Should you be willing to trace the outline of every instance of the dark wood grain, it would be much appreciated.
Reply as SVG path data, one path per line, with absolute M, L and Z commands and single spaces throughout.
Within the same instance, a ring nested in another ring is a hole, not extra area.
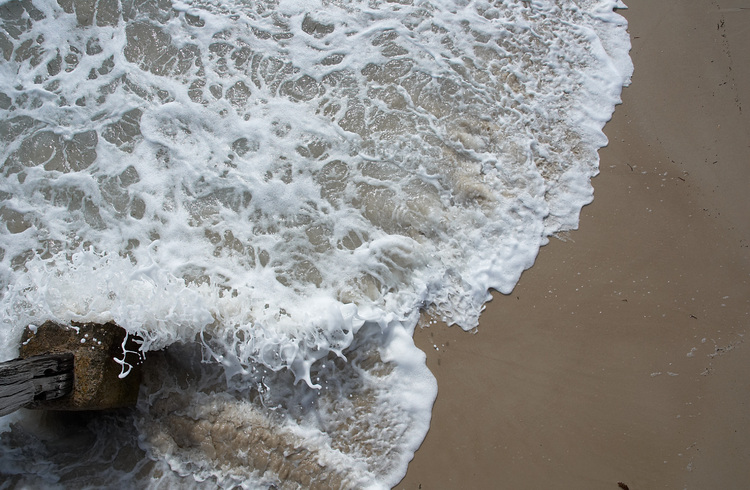
M 73 371 L 74 357 L 72 353 L 58 353 L 35 356 L 0 363 L 0 416 L 7 415 L 29 403 L 40 400 L 50 400 L 64 396 L 72 390 L 73 384 Z

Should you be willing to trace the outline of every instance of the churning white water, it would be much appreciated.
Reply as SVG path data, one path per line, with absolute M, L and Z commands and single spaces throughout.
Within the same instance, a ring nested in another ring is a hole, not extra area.
M 23 327 L 48 321 L 115 322 L 141 339 L 149 370 L 136 412 L 85 422 L 92 439 L 59 451 L 60 436 L 26 414 L 5 421 L 0 469 L 12 485 L 105 485 L 123 481 L 135 486 L 386 487 L 397 484 L 426 432 L 437 387 L 411 337 L 421 309 L 466 329 L 474 328 L 491 288 L 508 293 L 551 234 L 576 227 L 581 207 L 592 200 L 590 180 L 598 171 L 597 149 L 607 143 L 602 131 L 632 70 L 625 21 L 612 10 L 625 5 L 613 0 L 401 0 L 397 1 L 197 0 L 22 0 L 0 4 L 0 343 L 4 360 L 15 356 Z

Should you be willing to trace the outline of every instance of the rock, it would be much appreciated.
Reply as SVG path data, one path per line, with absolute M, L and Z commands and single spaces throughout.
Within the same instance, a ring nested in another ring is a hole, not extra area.
M 36 328 L 27 327 L 23 334 L 20 357 L 25 358 L 41 354 L 70 352 L 74 354 L 74 380 L 72 393 L 54 400 L 34 402 L 26 408 L 53 410 L 96 410 L 118 408 L 134 405 L 137 401 L 141 379 L 140 360 L 137 343 L 129 336 L 126 343 L 126 331 L 113 323 L 102 324 L 84 323 L 74 323 L 70 326 L 65 326 L 49 321 Z M 118 377 L 124 369 L 115 359 L 123 359 L 123 341 L 125 344 L 125 361 L 134 368 L 123 378 Z

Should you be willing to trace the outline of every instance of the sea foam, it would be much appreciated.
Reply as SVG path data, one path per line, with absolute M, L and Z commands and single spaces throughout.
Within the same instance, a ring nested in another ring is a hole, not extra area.
M 597 149 L 607 143 L 602 130 L 632 72 L 626 23 L 613 9 L 625 6 L 612 0 L 399 1 L 132 1 L 25 0 L 0 5 L 0 162 L 0 283 L 2 358 L 14 358 L 23 327 L 47 321 L 115 321 L 138 339 L 156 374 L 147 382 L 132 423 L 150 463 L 128 474 L 135 482 L 210 481 L 217 485 L 385 486 L 396 485 L 427 430 L 436 385 L 411 337 L 421 310 L 468 330 L 474 327 L 492 288 L 508 294 L 550 235 L 577 227 L 580 209 L 594 197 L 590 181 L 598 169 Z M 15 478 L 43 478 L 49 477 L 22 466 Z M 50 457 L 50 467 L 69 468 L 72 463 Z M 114 477 L 102 470 L 100 483 Z

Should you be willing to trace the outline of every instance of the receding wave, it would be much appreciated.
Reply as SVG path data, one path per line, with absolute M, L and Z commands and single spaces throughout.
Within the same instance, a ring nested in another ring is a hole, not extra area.
M 0 465 L 19 482 L 104 484 L 125 479 L 151 486 L 213 482 L 217 486 L 334 488 L 395 485 L 426 432 L 437 386 L 410 338 L 421 309 L 468 330 L 474 327 L 492 288 L 508 293 L 550 234 L 577 227 L 579 209 L 593 198 L 589 179 L 598 171 L 597 149 L 607 143 L 602 131 L 631 72 L 625 21 L 612 10 L 622 4 L 610 0 L 398 1 L 245 1 L 23 0 L 0 4 L 0 264 L 2 357 L 13 358 L 24 326 L 47 321 L 115 322 L 140 339 L 151 366 L 137 411 L 106 425 L 129 452 L 123 469 L 88 470 L 45 446 L 50 442 L 19 421 L 2 435 L 6 458 Z M 18 440 L 34 440 L 44 466 L 19 464 L 32 454 Z

